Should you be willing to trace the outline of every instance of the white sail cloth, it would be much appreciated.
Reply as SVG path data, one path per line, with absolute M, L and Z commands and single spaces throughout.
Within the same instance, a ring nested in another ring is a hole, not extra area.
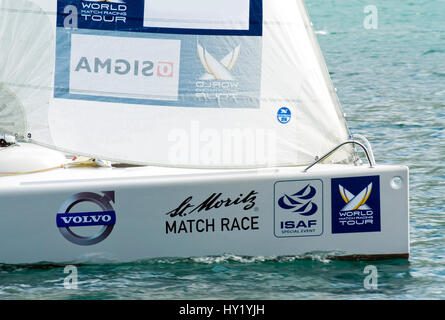
M 36 143 L 67 152 L 115 161 L 150 165 L 218 168 L 302 165 L 311 162 L 348 138 L 349 134 L 343 114 L 302 2 L 293 0 L 259 0 L 227 1 L 223 17 L 217 14 L 213 17 L 211 7 L 222 2 L 194 0 L 201 7 L 205 2 L 211 6 L 200 11 L 205 17 L 198 15 L 182 22 L 182 9 L 190 12 L 191 5 L 186 6 L 177 0 L 153 1 L 158 3 L 169 2 L 177 8 L 172 14 L 162 8 L 155 10 L 140 0 L 145 10 L 141 28 L 119 28 L 118 24 L 131 23 L 132 1 L 115 0 L 105 3 L 99 0 L 77 1 L 80 6 L 65 6 L 64 0 L 0 0 L 0 132 L 22 136 Z M 333 162 L 347 162 L 350 158 L 350 149 L 344 149 L 329 159 Z M 253 17 L 259 12 L 262 23 L 259 33 Z M 91 18 L 91 29 L 79 26 Z M 114 17 L 112 28 L 103 21 Z M 95 25 L 94 15 L 103 22 Z M 238 12 L 232 18 L 229 12 Z

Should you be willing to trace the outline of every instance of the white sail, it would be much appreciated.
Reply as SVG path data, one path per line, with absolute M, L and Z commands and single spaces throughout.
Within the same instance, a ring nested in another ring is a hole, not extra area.
M 27 1 L 1 0 L 0 5 L 0 133 L 12 134 L 21 137 L 26 136 L 30 132 L 35 133 L 39 141 L 50 142 L 48 118 L 49 104 L 53 91 L 55 28 L 55 19 L 51 20 L 37 3 Z
M 206 0 L 164 0 L 160 1 L 126 0 L 105 1 L 95 0 L 0 0 L 0 131 L 26 138 L 33 142 L 71 153 L 127 163 L 168 166 L 221 168 L 302 165 L 311 162 L 348 138 L 349 134 L 343 114 L 302 2 L 293 0 Z M 350 160 L 350 149 L 345 149 L 328 159 L 333 162 L 346 162 Z

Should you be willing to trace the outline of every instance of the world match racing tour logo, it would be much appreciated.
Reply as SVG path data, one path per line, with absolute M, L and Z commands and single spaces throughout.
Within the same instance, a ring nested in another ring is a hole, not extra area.
M 333 179 L 332 184 L 332 191 L 338 193 L 333 195 L 332 200 L 333 213 L 332 228 L 333 233 L 371 232 L 376 231 L 380 231 L 380 205 L 379 177 L 359 177 L 353 178 Z
M 127 23 L 128 13 L 128 8 L 126 2 L 122 0 L 82 0 L 79 14 L 81 18 L 84 22 L 123 23 Z
M 246 194 L 241 193 L 236 197 L 229 197 L 223 196 L 223 193 L 214 193 L 198 204 L 193 204 L 194 196 L 187 197 L 177 208 L 165 213 L 170 219 L 166 221 L 165 228 L 166 234 L 181 234 L 236 231 L 240 231 L 259 230 L 259 216 L 238 216 L 240 212 L 259 211 L 256 207 L 257 192 L 253 190 Z M 212 218 L 202 215 L 211 212 L 224 215 L 224 217 Z M 192 218 L 195 214 L 197 218 Z M 241 210 L 234 209 L 239 207 Z
M 198 54 L 202 64 L 206 72 L 201 78 L 201 80 L 217 80 L 234 81 L 235 79 L 231 72 L 233 68 L 238 60 L 240 54 L 240 50 L 241 46 L 239 45 L 234 49 L 229 52 L 226 56 L 219 61 L 217 59 L 198 43 Z
M 366 203 L 370 196 L 372 191 L 372 182 L 367 187 L 362 190 L 358 195 L 355 195 L 350 192 L 341 185 L 339 185 L 339 191 L 341 196 L 346 204 L 340 212 L 347 212 L 359 210 L 372 210 Z
M 196 98 L 203 101 L 214 100 L 221 102 L 226 100 L 237 101 L 239 86 L 239 82 L 234 75 L 234 68 L 239 59 L 241 51 L 241 45 L 237 45 L 233 48 L 226 49 L 223 57 L 219 59 L 215 57 L 215 53 L 210 53 L 203 45 L 198 42 L 197 45 L 197 50 L 200 61 L 205 71 L 196 83 Z M 221 52 L 219 52 L 219 56 L 222 57 Z

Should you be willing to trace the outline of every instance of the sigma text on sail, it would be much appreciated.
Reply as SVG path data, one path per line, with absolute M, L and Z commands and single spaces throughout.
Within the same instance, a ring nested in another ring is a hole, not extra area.
M 89 73 L 93 72 L 96 73 L 104 72 L 108 74 L 114 73 L 118 75 L 125 75 L 131 72 L 135 76 L 139 76 L 139 75 L 147 77 L 155 76 L 162 77 L 173 77 L 173 62 L 163 62 L 143 61 L 136 60 L 132 61 L 129 61 L 125 59 L 101 59 L 97 57 L 89 60 L 87 57 L 81 57 L 75 69 L 75 72 L 85 71 Z
M 65 74 L 69 76 L 70 93 L 74 94 L 99 95 L 109 97 L 135 98 L 142 99 L 169 100 L 176 101 L 178 97 L 180 52 L 181 40 L 143 38 L 139 38 L 118 36 L 82 34 L 71 34 L 70 71 Z

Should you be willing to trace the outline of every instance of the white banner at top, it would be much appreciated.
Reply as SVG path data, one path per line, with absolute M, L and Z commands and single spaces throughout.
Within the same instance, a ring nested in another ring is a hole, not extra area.
M 250 0 L 227 0 L 223 1 L 217 0 L 145 0 L 144 27 L 178 28 L 181 29 L 204 29 L 249 30 L 249 18 Z

